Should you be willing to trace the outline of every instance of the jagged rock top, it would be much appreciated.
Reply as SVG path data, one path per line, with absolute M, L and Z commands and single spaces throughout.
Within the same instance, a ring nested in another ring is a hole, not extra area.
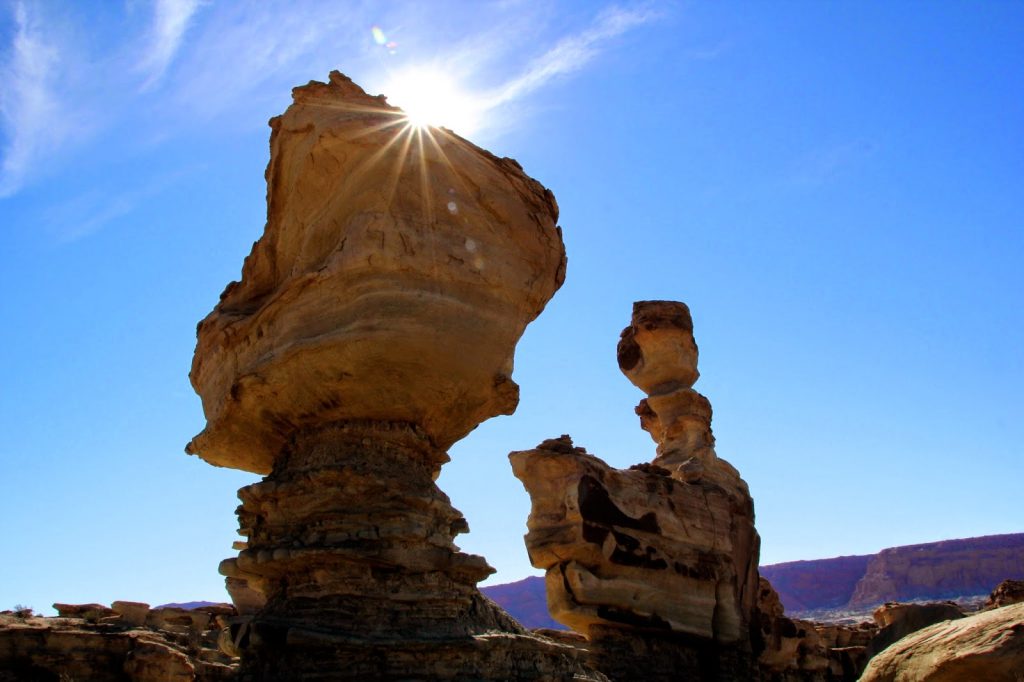
M 284 114 L 271 120 L 271 158 L 266 172 L 268 215 L 265 231 L 244 262 L 241 281 L 229 283 L 215 309 L 200 323 L 190 380 L 202 399 L 208 426 L 186 448 L 213 464 L 266 474 L 284 443 L 301 429 L 347 420 L 406 422 L 421 428 L 435 446 L 444 450 L 486 418 L 515 411 L 519 389 L 511 379 L 515 342 L 563 282 L 566 262 L 554 196 L 510 159 L 500 159 L 445 130 L 413 130 L 383 97 L 372 97 L 339 72 L 332 72 L 328 83 L 313 82 L 293 90 L 294 102 Z

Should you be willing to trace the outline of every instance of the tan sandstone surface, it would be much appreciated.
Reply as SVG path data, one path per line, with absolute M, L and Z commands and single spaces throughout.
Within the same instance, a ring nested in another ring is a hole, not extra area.
M 1019 682 L 1024 674 L 1024 604 L 1020 603 L 981 612 L 961 619 L 944 621 L 918 631 L 894 643 L 871 659 L 862 677 L 862 682 L 964 682 L 970 680 L 990 682 Z
M 514 344 L 564 280 L 565 258 L 553 195 L 509 159 L 500 159 L 450 133 L 434 129 L 430 134 L 408 127 L 401 112 L 334 71 L 328 84 L 312 82 L 293 91 L 294 105 L 272 121 L 265 232 L 244 262 L 241 281 L 229 284 L 214 310 L 200 323 L 191 379 L 202 400 L 208 424 L 187 448 L 212 463 L 267 474 L 285 442 L 294 432 L 330 421 L 394 421 L 416 424 L 436 448 L 444 450 L 486 418 L 514 411 L 519 393 L 511 378 Z
M 26 614 L 0 614 L 0 682 L 56 680 L 110 682 L 215 682 L 235 679 L 239 661 L 218 650 L 218 639 L 234 609 L 225 605 L 188 610 L 170 607 L 152 609 L 145 603 L 117 601 L 109 607 L 98 604 L 53 604 L 59 615 L 54 618 L 37 617 Z
M 208 425 L 186 448 L 211 463 L 267 474 L 263 480 L 239 491 L 240 554 L 220 566 L 242 616 L 232 624 L 224 646 L 241 657 L 244 680 L 361 679 L 603 679 L 582 665 L 575 647 L 530 634 L 478 591 L 475 584 L 493 572 L 482 557 L 461 553 L 453 540 L 469 526 L 435 483 L 450 446 L 486 418 L 515 411 L 519 390 L 511 378 L 515 342 L 563 282 L 566 260 L 553 195 L 509 159 L 500 159 L 447 131 L 413 129 L 383 97 L 371 97 L 337 71 L 327 84 L 314 82 L 293 90 L 293 105 L 271 121 L 271 158 L 266 172 L 268 215 L 264 233 L 244 262 L 241 281 L 229 284 L 212 312 L 200 323 L 191 379 L 202 399 Z

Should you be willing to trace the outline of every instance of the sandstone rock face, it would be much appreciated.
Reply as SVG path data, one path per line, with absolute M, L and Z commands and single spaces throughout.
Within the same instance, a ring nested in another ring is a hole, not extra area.
M 868 660 L 867 647 L 878 628 L 868 623 L 858 626 L 826 625 L 785 617 L 779 597 L 767 579 L 760 577 L 757 617 L 759 648 L 758 666 L 761 682 L 784 682 L 853 681 L 858 679 Z
M 986 601 L 984 608 L 989 609 L 1024 602 L 1024 581 L 1020 580 L 1005 580 L 995 588 Z
M 868 646 L 868 655 L 872 656 L 912 633 L 939 622 L 964 618 L 964 613 L 957 605 L 950 602 L 927 604 L 910 604 L 888 603 L 874 611 L 874 620 L 880 628 Z
M 544 442 L 534 450 L 512 453 L 511 459 L 516 476 L 526 484 L 533 501 L 526 540 L 532 565 L 545 569 L 549 608 L 554 619 L 586 634 L 593 625 L 641 626 L 690 634 L 729 643 L 743 640 L 756 592 L 750 589 L 750 573 L 756 570 L 757 535 L 753 532 L 750 502 L 715 488 L 677 481 L 670 476 L 641 469 L 618 470 L 573 445 L 568 436 Z
M 988 682 L 1018 682 L 1024 669 L 1024 604 L 1016 604 L 979 613 L 957 620 L 945 621 L 921 630 L 896 642 L 871 659 L 862 677 L 862 682 L 961 682 L 967 680 L 984 680 Z
M 444 450 L 486 418 L 515 411 L 519 392 L 511 377 L 514 347 L 528 322 L 535 318 L 564 280 L 565 258 L 553 195 L 508 159 L 499 159 L 447 131 L 417 132 L 407 127 L 400 112 L 334 71 L 328 84 L 312 82 L 293 91 L 294 105 L 272 121 L 271 159 L 267 169 L 268 216 L 265 232 L 244 263 L 241 281 L 228 285 L 215 309 L 198 326 L 198 342 L 190 378 L 202 401 L 208 424 L 187 449 L 214 464 L 266 474 L 291 435 L 328 422 L 357 420 L 414 423 L 436 448 Z
M 865 575 L 858 584 L 850 600 L 850 605 L 869 605 L 895 600 L 899 601 L 920 598 L 948 598 L 966 595 L 984 595 L 1003 580 L 1024 578 L 1024 533 L 992 536 L 900 547 L 883 550 L 869 562 Z
M 702 679 L 744 679 L 753 673 L 749 634 L 757 597 L 759 538 L 754 528 L 753 504 L 746 485 L 731 466 L 715 456 L 710 426 L 711 410 L 708 401 L 690 388 L 698 375 L 690 314 L 684 303 L 647 301 L 635 303 L 632 324 L 623 332 L 618 351 L 620 366 L 629 379 L 649 395 L 637 409 L 642 425 L 659 444 L 654 462 L 619 471 L 574 445 L 568 436 L 546 441 L 534 449 L 510 454 L 514 474 L 522 481 L 532 499 L 526 542 L 532 565 L 545 569 L 549 608 L 555 619 L 589 636 L 592 664 L 613 679 L 672 679 L 688 672 Z
M 147 617 L 150 611 L 150 606 L 146 603 L 126 601 L 114 601 L 111 605 L 111 609 L 120 616 L 126 624 L 137 627 L 141 627 L 146 624 Z
M 101 682 L 211 682 L 235 679 L 238 661 L 217 651 L 218 630 L 227 622 L 209 613 L 194 612 L 177 627 L 165 629 L 158 624 L 181 617 L 180 609 L 149 609 L 147 605 L 130 602 L 116 602 L 110 608 L 97 604 L 74 605 L 64 604 L 54 605 L 62 615 L 56 618 L 22 617 L 0 614 L 0 680 L 87 680 Z M 146 626 L 137 624 L 140 617 L 150 621 Z
M 565 258 L 554 197 L 510 159 L 499 159 L 447 131 L 410 129 L 399 111 L 335 72 L 327 85 L 314 82 L 293 91 L 294 104 L 272 123 L 267 226 L 243 266 L 242 281 L 228 286 L 213 312 L 200 324 L 191 380 L 202 398 L 208 426 L 186 448 L 214 464 L 269 474 L 239 492 L 240 553 L 220 566 L 242 614 L 220 638 L 223 650 L 241 654 L 244 679 L 602 679 L 580 663 L 577 648 L 531 635 L 479 592 L 475 584 L 493 571 L 482 558 L 460 552 L 453 539 L 469 525 L 434 483 L 448 457 L 445 449 L 485 419 L 515 410 L 519 392 L 511 376 L 515 343 L 564 280 Z

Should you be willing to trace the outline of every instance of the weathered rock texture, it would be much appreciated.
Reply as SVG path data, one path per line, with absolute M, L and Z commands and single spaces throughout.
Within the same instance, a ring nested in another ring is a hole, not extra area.
M 878 629 L 872 624 L 866 623 L 856 626 L 820 624 L 786 617 L 778 595 L 767 580 L 762 577 L 760 581 L 757 616 L 756 649 L 760 651 L 758 664 L 761 682 L 815 682 L 838 681 L 852 682 L 858 678 L 868 660 L 867 647 Z
M 871 659 L 862 677 L 862 682 L 960 682 L 971 680 L 990 682 L 1019 682 L 1024 671 L 1024 604 L 1015 604 L 978 613 L 961 619 L 940 622 L 899 640 Z
M 915 604 L 887 603 L 875 610 L 874 619 L 879 629 L 868 646 L 868 656 L 873 656 L 895 642 L 912 633 L 939 622 L 964 618 L 964 612 L 955 604 L 950 601 L 941 603 Z
M 996 587 L 989 596 L 984 605 L 985 609 L 996 608 L 1013 604 L 1024 602 L 1024 581 L 1020 580 L 1005 580 Z
M 565 258 L 553 195 L 508 159 L 500 159 L 445 131 L 417 132 L 405 126 L 400 112 L 334 71 L 328 84 L 314 82 L 293 91 L 294 104 L 272 122 L 267 228 L 244 263 L 241 282 L 229 284 L 213 312 L 200 325 L 191 376 L 209 423 L 187 448 L 212 463 L 268 474 L 262 481 L 240 490 L 240 533 L 248 539 L 237 557 L 221 564 L 230 592 L 250 621 L 234 624 L 224 647 L 242 653 L 242 679 L 528 679 L 595 678 L 576 662 L 577 649 L 530 635 L 476 589 L 476 583 L 494 571 L 479 557 L 460 553 L 453 538 L 469 526 L 434 483 L 448 457 L 445 449 L 487 417 L 513 412 L 519 395 L 511 376 L 515 343 L 564 280 Z
M 399 111 L 334 71 L 328 84 L 314 82 L 293 90 L 293 106 L 271 121 L 270 161 L 266 171 L 268 212 L 265 232 L 246 259 L 240 281 L 228 285 L 215 309 L 201 323 L 190 379 L 202 398 L 208 426 L 187 447 L 210 463 L 267 474 L 293 434 L 337 421 L 403 422 L 416 425 L 435 447 L 443 451 L 482 421 L 515 410 L 519 393 L 511 377 L 514 347 L 528 322 L 537 316 L 564 279 L 565 259 L 553 194 L 524 174 L 516 161 L 498 158 L 447 132 L 419 133 L 406 127 Z
M 186 610 L 169 608 L 150 609 L 145 603 L 115 602 L 111 607 L 95 604 L 77 605 L 55 604 L 59 618 L 17 617 L 9 613 L 0 614 L 0 681 L 15 680 L 49 681 L 84 680 L 103 682 L 210 682 L 234 679 L 239 662 L 217 650 L 219 633 L 234 612 L 232 608 Z
M 1024 533 L 1000 535 L 899 547 L 883 550 L 869 562 L 865 575 L 859 582 L 850 599 L 850 605 L 870 605 L 888 601 L 900 601 L 923 598 L 938 599 L 970 595 L 984 595 L 1004 579 L 1024 579 Z
M 746 485 L 732 467 L 714 454 L 709 401 L 690 388 L 697 377 L 697 354 L 689 311 L 682 302 L 648 301 L 635 304 L 632 324 L 623 332 L 618 354 L 620 366 L 629 379 L 649 395 L 637 409 L 642 425 L 658 443 L 655 462 L 619 471 L 574 445 L 568 436 L 546 441 L 533 450 L 511 453 L 512 467 L 533 499 L 526 542 L 532 565 L 545 569 L 549 607 L 554 618 L 589 637 L 592 664 L 613 679 L 677 679 L 689 674 L 701 679 L 744 679 L 753 675 L 754 663 L 749 634 L 757 600 L 759 539 L 754 527 L 753 504 Z

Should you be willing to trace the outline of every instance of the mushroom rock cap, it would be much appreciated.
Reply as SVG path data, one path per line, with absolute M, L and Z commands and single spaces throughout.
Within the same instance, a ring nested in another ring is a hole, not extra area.
M 649 395 L 656 395 L 691 387 L 700 376 L 697 368 L 698 350 L 693 334 L 693 325 L 689 308 L 683 302 L 669 301 L 639 301 L 634 303 L 631 324 L 623 330 L 617 349 L 618 365 L 629 381 Z
M 244 262 L 241 281 L 229 283 L 213 311 L 199 325 L 190 380 L 202 400 L 207 426 L 185 449 L 213 464 L 266 474 L 286 441 L 299 430 L 343 420 L 405 422 L 417 425 L 437 448 L 445 449 L 490 417 L 515 411 L 519 389 L 511 379 L 515 343 L 563 282 L 566 261 L 554 196 L 511 159 L 500 159 L 446 130 L 415 130 L 383 96 L 371 97 L 339 72 L 331 72 L 329 84 L 313 82 L 293 90 L 293 103 L 284 114 L 271 120 L 270 161 L 266 171 L 268 215 L 265 231 Z

